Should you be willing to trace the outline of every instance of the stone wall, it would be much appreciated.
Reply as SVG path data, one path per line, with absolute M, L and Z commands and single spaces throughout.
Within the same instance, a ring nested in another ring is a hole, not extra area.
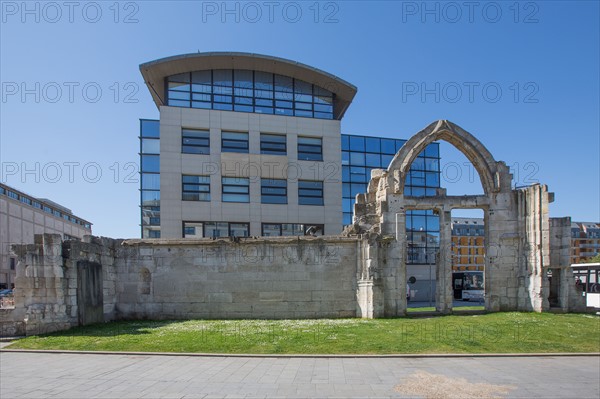
M 356 288 L 357 239 L 336 237 L 316 238 L 307 237 L 297 238 L 272 237 L 268 238 L 230 240 L 168 240 L 156 241 L 130 240 L 123 242 L 115 263 L 115 271 L 117 275 L 115 317 L 121 319 L 241 318 L 298 318 L 353 317 L 357 315 Z

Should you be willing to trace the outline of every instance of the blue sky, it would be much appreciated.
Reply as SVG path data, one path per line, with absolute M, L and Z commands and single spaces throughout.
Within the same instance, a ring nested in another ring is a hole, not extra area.
M 539 181 L 557 194 L 550 216 L 572 216 L 574 220 L 600 221 L 599 10 L 598 1 L 478 2 L 283 2 L 195 2 L 191 1 L 75 2 L 70 7 L 61 2 L 1 2 L 0 75 L 2 86 L 0 125 L 0 147 L 1 181 L 35 196 L 49 198 L 72 209 L 74 213 L 94 223 L 94 234 L 116 237 L 139 237 L 138 148 L 139 118 L 158 118 L 158 112 L 138 70 L 141 63 L 168 56 L 199 51 L 245 51 L 288 58 L 328 71 L 358 86 L 358 93 L 341 124 L 344 133 L 408 138 L 436 119 L 450 119 L 478 137 L 496 158 L 513 167 L 517 186 Z M 465 157 L 446 144 L 441 146 L 442 183 L 452 195 L 480 191 L 480 185 L 471 179 Z

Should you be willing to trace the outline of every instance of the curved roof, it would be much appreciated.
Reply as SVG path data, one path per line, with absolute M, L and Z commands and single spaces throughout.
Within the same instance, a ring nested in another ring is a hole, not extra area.
M 157 106 L 166 105 L 165 92 L 165 77 L 186 72 L 215 69 L 244 69 L 274 73 L 298 79 L 311 83 L 335 93 L 334 112 L 334 118 L 338 120 L 342 118 L 346 110 L 352 101 L 357 91 L 355 86 L 331 74 L 313 67 L 297 62 L 281 58 L 251 53 L 233 52 L 208 52 L 204 53 L 195 53 L 172 56 L 141 64 L 140 70 Z

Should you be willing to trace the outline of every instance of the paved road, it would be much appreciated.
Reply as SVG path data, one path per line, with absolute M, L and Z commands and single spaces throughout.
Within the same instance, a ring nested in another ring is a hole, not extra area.
M 342 398 L 432 397 L 441 398 L 497 397 L 502 398 L 600 398 L 600 357 L 438 358 L 278 358 L 115 355 L 29 353 L 0 352 L 0 398 L 273 398 L 337 397 Z

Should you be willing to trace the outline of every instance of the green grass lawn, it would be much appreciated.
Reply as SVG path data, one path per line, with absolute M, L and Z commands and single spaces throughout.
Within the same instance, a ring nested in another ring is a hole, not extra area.
M 459 315 L 425 318 L 363 319 L 279 320 L 208 320 L 116 322 L 75 328 L 65 332 L 29 337 L 16 341 L 7 348 L 109 351 L 137 351 L 272 354 L 383 354 L 406 353 L 497 353 L 520 352 L 600 352 L 600 320 L 598 316 L 579 314 L 523 313 L 510 312 L 479 315 Z

